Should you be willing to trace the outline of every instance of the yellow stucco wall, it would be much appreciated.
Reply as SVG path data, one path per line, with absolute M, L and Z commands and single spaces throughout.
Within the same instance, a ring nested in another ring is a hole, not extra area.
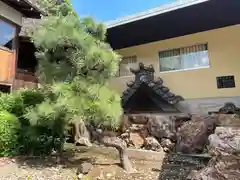
M 138 61 L 142 62 L 145 64 L 153 64 L 156 71 L 155 76 L 163 78 L 165 85 L 170 88 L 173 93 L 183 96 L 186 99 L 217 97 L 223 97 L 240 96 L 240 25 L 231 26 L 223 28 L 204 32 L 156 42 L 118 50 L 118 53 L 123 56 L 128 56 L 137 55 Z M 158 52 L 164 50 L 194 45 L 201 43 L 208 43 L 209 56 L 210 62 L 210 68 L 206 68 L 202 69 L 160 73 L 159 70 L 159 61 Z M 216 78 L 218 76 L 224 76 L 227 75 L 235 75 L 236 88 L 222 89 L 217 89 Z M 119 77 L 111 80 L 109 85 L 121 93 L 126 87 L 126 83 L 134 77 Z

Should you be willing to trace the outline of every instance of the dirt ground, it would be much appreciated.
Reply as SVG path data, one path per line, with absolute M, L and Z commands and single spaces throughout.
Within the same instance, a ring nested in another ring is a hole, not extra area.
M 93 162 L 93 168 L 88 175 L 87 180 L 158 180 L 159 172 L 159 168 L 161 168 L 161 161 L 148 161 L 140 158 L 134 159 L 130 159 L 135 169 L 137 170 L 136 173 L 130 175 L 125 173 L 119 165 L 119 160 L 117 154 L 113 149 L 109 149 L 96 147 L 92 147 L 90 148 L 70 146 L 68 145 L 65 150 L 63 155 L 60 159 L 55 157 L 49 157 L 44 159 L 40 158 L 32 157 L 20 157 L 11 159 L 5 158 L 0 159 L 0 180 L 76 180 L 76 174 L 77 168 L 81 162 L 85 161 L 89 161 Z

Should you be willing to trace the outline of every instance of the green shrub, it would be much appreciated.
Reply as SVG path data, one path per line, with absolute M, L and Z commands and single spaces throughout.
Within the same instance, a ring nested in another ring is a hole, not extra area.
M 53 150 L 60 151 L 62 147 L 63 142 L 61 138 L 58 136 L 53 136 L 52 130 L 46 127 L 42 126 L 27 126 L 29 127 L 24 127 L 24 132 L 22 133 L 21 140 L 21 145 L 19 150 L 20 154 L 29 155 L 39 156 L 50 155 Z
M 16 154 L 18 151 L 18 142 L 20 126 L 19 120 L 13 115 L 10 113 L 6 111 L 0 111 L 0 156 L 8 156 Z
M 23 102 L 21 97 L 20 94 L 16 93 L 4 94 L 6 93 L 0 93 L 0 109 L 3 110 L 8 111 L 8 112 L 13 114 L 17 117 L 18 117 L 22 116 L 24 109 Z
M 39 155 L 49 155 L 53 150 L 60 151 L 62 150 L 63 144 L 65 141 L 65 110 L 60 107 L 45 100 L 43 103 L 37 105 L 33 108 L 28 109 L 28 111 L 25 115 L 25 118 L 29 121 L 29 125 L 24 127 L 23 131 L 21 135 L 20 142 L 21 142 L 20 153 L 24 154 Z
M 22 89 L 17 92 L 21 96 L 24 107 L 24 109 L 31 107 L 35 107 L 34 106 L 43 102 L 45 98 L 45 96 L 44 92 L 40 89 Z
M 30 124 L 24 118 L 24 115 L 27 111 L 27 109 L 31 108 L 38 104 L 39 104 L 43 101 L 45 97 L 43 92 L 41 90 L 37 89 L 22 89 L 9 94 L 1 93 L 0 94 L 0 110 L 4 110 L 9 112 L 13 114 L 19 119 L 23 126 L 24 125 Z

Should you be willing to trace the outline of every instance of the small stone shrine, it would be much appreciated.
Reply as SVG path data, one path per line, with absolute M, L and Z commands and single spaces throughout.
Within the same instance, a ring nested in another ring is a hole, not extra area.
M 139 67 L 136 69 L 129 69 L 135 76 L 135 80 L 127 83 L 128 88 L 123 92 L 122 101 L 122 106 L 125 113 L 174 113 L 179 112 L 174 105 L 183 100 L 181 96 L 176 95 L 171 92 L 169 88 L 164 86 L 162 78 L 155 78 L 154 75 L 155 70 L 152 65 L 146 67 L 143 63 L 139 63 Z

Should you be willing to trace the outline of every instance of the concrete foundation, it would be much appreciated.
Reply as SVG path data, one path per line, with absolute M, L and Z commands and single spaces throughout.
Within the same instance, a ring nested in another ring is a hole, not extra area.
M 225 103 L 230 102 L 234 103 L 237 107 L 240 107 L 240 96 L 234 96 L 236 97 L 218 98 L 213 98 L 195 99 L 191 99 L 183 101 L 178 103 L 177 107 L 181 112 L 186 113 L 194 113 L 205 114 L 209 112 L 212 112 L 217 111 L 222 107 L 223 107 Z

